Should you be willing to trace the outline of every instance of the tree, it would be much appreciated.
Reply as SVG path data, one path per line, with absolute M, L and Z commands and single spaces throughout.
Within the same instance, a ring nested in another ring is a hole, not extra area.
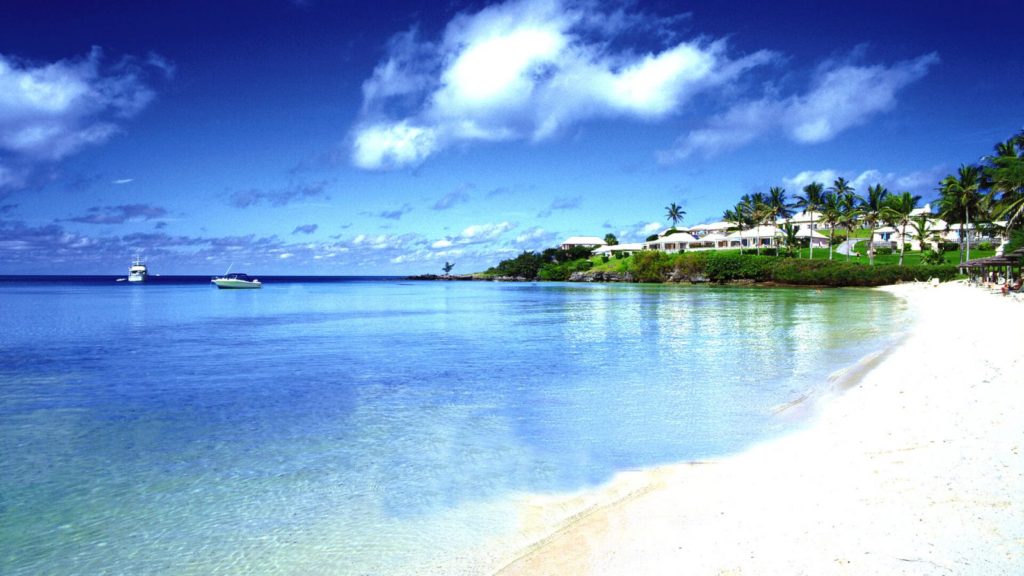
M 746 194 L 741 197 L 741 201 L 738 207 L 742 206 L 741 210 L 750 225 L 756 227 L 755 244 L 757 254 L 760 255 L 760 249 L 761 245 L 760 236 L 760 229 L 761 225 L 765 224 L 770 216 L 770 210 L 768 206 L 766 197 L 762 192 L 757 192 L 752 194 Z
M 615 235 L 611 233 L 607 233 L 604 238 L 606 245 L 611 246 L 617 245 L 619 243 Z
M 839 177 L 834 181 L 833 186 L 829 188 L 829 192 L 833 193 L 839 197 L 850 196 L 854 195 L 854 189 L 851 184 L 842 177 Z
M 667 219 L 672 221 L 673 228 L 681 221 L 686 213 L 681 207 L 674 202 L 673 202 L 668 206 L 666 208 L 666 213 Z
M 855 244 L 852 240 L 853 232 L 856 227 L 860 213 L 858 206 L 858 197 L 851 193 L 839 197 L 840 217 L 837 224 L 842 227 L 847 231 L 847 251 L 846 255 L 849 260 Z
M 996 154 L 987 158 L 983 174 L 987 187 L 991 190 L 989 198 L 994 202 L 993 215 L 998 218 L 1004 218 L 1008 221 L 1006 225 L 1008 232 L 1024 219 L 1024 131 L 1014 137 L 996 146 Z
M 873 266 L 875 253 L 873 242 L 874 232 L 881 218 L 881 211 L 884 204 L 889 195 L 889 191 L 880 184 L 867 188 L 867 196 L 861 199 L 859 208 L 864 222 L 870 229 L 871 233 L 868 245 L 869 264 Z
M 911 219 L 911 214 L 917 207 L 920 200 L 920 196 L 912 195 L 908 192 L 903 192 L 898 195 L 890 195 L 883 206 L 881 213 L 881 217 L 887 222 L 895 227 L 898 226 L 901 230 L 901 240 L 899 266 L 903 265 L 906 242 L 906 228 Z
M 795 207 L 802 209 L 805 215 L 809 214 L 810 223 L 809 228 L 810 249 L 809 258 L 813 259 L 813 237 L 814 223 L 816 222 L 815 213 L 822 206 L 824 185 L 817 182 L 812 182 L 803 188 L 804 194 L 796 196 Z
M 911 219 L 910 224 L 915 231 L 916 234 L 919 239 L 921 250 L 926 250 L 924 248 L 927 235 L 933 231 L 930 227 L 929 219 L 927 214 L 919 214 Z
M 785 189 L 780 186 L 770 187 L 766 202 L 768 212 L 772 220 L 776 220 L 780 218 L 790 218 L 793 214 L 793 206 L 788 200 Z
M 838 195 L 832 192 L 826 192 L 822 198 L 822 203 L 819 208 L 822 220 L 829 229 L 829 260 L 833 259 L 834 228 L 842 221 L 842 201 Z
M 449 275 L 451 271 L 454 267 L 455 265 L 454 263 L 450 263 L 446 261 L 443 267 L 443 271 L 445 275 Z
M 961 262 L 970 259 L 970 224 L 972 212 L 976 215 L 982 209 L 984 200 L 980 192 L 981 183 L 979 167 L 971 165 L 960 165 L 957 176 L 949 175 L 940 182 L 940 204 L 948 211 L 948 215 L 952 217 L 949 221 L 962 223 L 961 230 L 962 236 L 966 241 L 966 256 L 961 258 Z
M 799 241 L 797 234 L 797 228 L 790 223 L 786 223 L 781 228 L 783 235 L 783 239 L 788 254 L 792 254 L 794 247 L 798 247 Z

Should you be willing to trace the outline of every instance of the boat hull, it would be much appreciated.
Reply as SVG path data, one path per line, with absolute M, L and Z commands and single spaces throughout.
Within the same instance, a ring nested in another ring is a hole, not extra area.
M 249 281 L 230 279 L 213 279 L 211 282 L 221 289 L 256 289 L 261 288 L 262 284 L 258 281 Z

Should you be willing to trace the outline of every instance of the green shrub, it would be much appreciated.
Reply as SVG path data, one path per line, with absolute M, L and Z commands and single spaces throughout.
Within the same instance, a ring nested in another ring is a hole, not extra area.
M 879 247 L 875 249 L 876 255 L 890 255 L 894 253 L 893 247 Z
M 990 251 L 994 249 L 994 248 L 991 242 L 984 241 L 978 244 L 976 248 L 981 251 Z
M 642 282 L 662 282 L 666 273 L 670 270 L 670 256 L 666 253 L 660 251 L 650 250 L 644 250 L 633 255 L 633 274 L 637 281 Z
M 945 258 L 942 252 L 938 252 L 931 250 L 925 250 L 922 254 L 921 261 L 923 264 L 930 265 L 940 265 L 945 263 Z
M 960 251 L 960 244 L 956 242 L 941 242 L 939 245 L 940 250 L 943 252 L 956 251 Z

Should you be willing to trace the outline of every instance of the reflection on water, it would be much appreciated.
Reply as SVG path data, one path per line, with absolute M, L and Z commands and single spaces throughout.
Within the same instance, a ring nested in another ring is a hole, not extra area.
M 872 350 L 903 313 L 886 294 L 859 290 L 824 291 L 606 285 L 360 282 L 356 283 L 266 285 L 262 291 L 219 291 L 207 286 L 4 285 L 0 334 L 0 510 L 0 572 L 7 574 L 236 572 L 293 573 L 311 570 L 351 573 L 397 573 L 472 546 L 482 537 L 509 527 L 508 496 L 514 492 L 572 490 L 604 481 L 619 470 L 726 453 L 781 430 L 770 409 L 824 382 L 830 372 Z

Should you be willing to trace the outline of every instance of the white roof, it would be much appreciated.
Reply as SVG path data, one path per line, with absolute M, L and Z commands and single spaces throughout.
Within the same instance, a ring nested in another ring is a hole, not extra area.
M 644 243 L 622 243 L 615 245 L 606 245 L 598 248 L 593 252 L 597 255 L 623 251 L 639 251 L 644 249 Z
M 717 222 L 698 224 L 688 229 L 688 231 L 693 232 L 708 231 L 706 232 L 723 231 L 735 227 L 735 224 L 724 221 L 719 221 Z
M 662 237 L 655 241 L 652 241 L 647 244 L 677 243 L 685 243 L 697 241 L 695 237 L 688 233 L 684 232 L 678 232 L 668 236 Z
M 723 234 L 715 232 L 707 235 L 697 240 L 700 242 L 712 242 L 723 241 L 727 239 L 727 236 Z
M 816 231 L 812 231 L 806 228 L 802 228 L 797 231 L 796 235 L 798 238 L 802 238 L 810 236 L 816 238 L 822 239 L 826 239 L 828 237 Z
M 573 236 L 562 242 L 562 245 L 591 245 L 602 246 L 606 244 L 604 239 L 593 236 Z
M 760 238 L 773 237 L 779 233 L 778 229 L 773 226 L 761 226 L 746 230 L 734 232 L 728 235 L 728 239 L 745 238 Z

